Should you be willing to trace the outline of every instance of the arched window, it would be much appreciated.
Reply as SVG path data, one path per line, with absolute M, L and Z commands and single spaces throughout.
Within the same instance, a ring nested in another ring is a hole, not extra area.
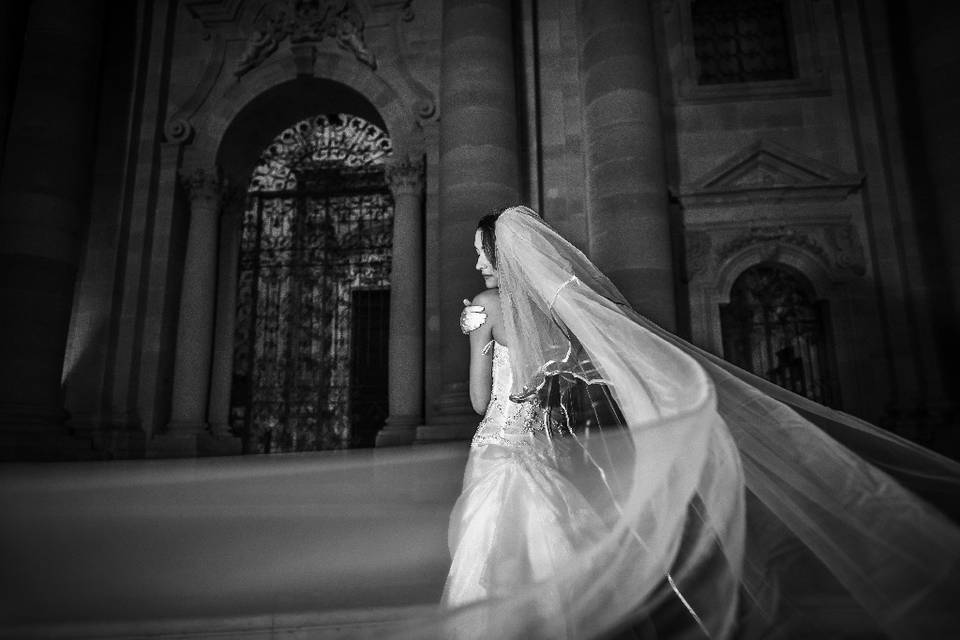
M 308 118 L 281 132 L 262 154 L 250 181 L 241 234 L 231 413 L 231 428 L 243 439 L 245 452 L 307 451 L 371 445 L 387 414 L 387 351 L 393 202 L 384 173 L 384 163 L 392 151 L 390 139 L 382 129 L 359 117 L 341 114 Z
M 803 275 L 782 264 L 766 263 L 751 267 L 742 273 L 733 284 L 728 304 L 720 305 L 724 355 L 727 360 L 783 387 L 823 404 L 834 405 L 838 400 L 832 376 L 831 356 L 826 321 L 828 317 L 826 303 L 816 299 L 812 286 Z

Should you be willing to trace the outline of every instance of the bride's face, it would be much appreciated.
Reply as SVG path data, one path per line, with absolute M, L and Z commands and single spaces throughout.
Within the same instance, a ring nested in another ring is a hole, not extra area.
M 486 288 L 495 288 L 499 286 L 499 278 L 497 270 L 490 262 L 484 251 L 482 239 L 482 231 L 477 229 L 475 235 L 474 245 L 478 258 L 475 267 L 483 277 Z

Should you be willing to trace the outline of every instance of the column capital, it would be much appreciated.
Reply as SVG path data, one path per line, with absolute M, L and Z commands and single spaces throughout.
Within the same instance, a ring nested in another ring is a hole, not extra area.
M 418 157 L 402 156 L 391 160 L 386 166 L 386 177 L 394 196 L 405 194 L 419 195 L 422 191 L 424 182 L 424 160 Z
M 229 188 L 229 182 L 222 174 L 218 166 L 213 168 L 197 168 L 192 170 L 182 169 L 179 174 L 181 182 L 192 204 L 198 201 L 220 202 Z

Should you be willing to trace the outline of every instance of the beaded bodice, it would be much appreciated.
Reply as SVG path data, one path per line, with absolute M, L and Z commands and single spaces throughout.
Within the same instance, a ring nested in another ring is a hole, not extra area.
M 492 347 L 493 352 L 491 397 L 484 416 L 479 424 L 470 446 L 476 447 L 491 444 L 497 444 L 503 446 L 522 446 L 531 444 L 534 430 L 539 426 L 540 416 L 539 405 L 536 400 L 520 403 L 513 402 L 509 399 L 513 381 L 508 348 L 492 340 L 486 348 Z

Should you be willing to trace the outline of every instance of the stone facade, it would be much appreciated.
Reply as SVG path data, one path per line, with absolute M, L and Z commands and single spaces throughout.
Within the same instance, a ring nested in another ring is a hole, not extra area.
M 936 131 L 903 123 L 918 112 L 937 117 L 936 77 L 909 71 L 935 55 L 937 38 L 960 24 L 948 3 L 938 9 L 942 22 L 896 4 L 821 0 L 783 0 L 793 75 L 784 79 L 704 84 L 699 77 L 694 6 L 687 0 L 185 0 L 115 3 L 77 19 L 71 43 L 11 50 L 4 60 L 20 60 L 19 81 L 0 68 L 3 157 L 0 259 L 4 259 L 4 394 L 0 399 L 4 457 L 125 457 L 221 454 L 239 450 L 228 429 L 239 233 L 244 188 L 263 148 L 283 129 L 308 116 L 343 111 L 382 125 L 394 146 L 389 180 L 395 203 L 390 339 L 390 414 L 380 445 L 465 438 L 476 424 L 466 394 L 467 346 L 456 325 L 461 300 L 480 289 L 469 247 L 477 217 L 511 203 L 529 203 L 611 276 L 638 310 L 711 352 L 723 354 L 719 310 L 738 275 L 757 263 L 781 263 L 801 273 L 828 307 L 841 408 L 955 454 L 957 416 L 949 395 L 958 285 L 941 243 L 953 227 L 949 194 L 960 182 Z M 20 178 L 20 167 L 36 173 L 46 159 L 28 121 L 55 103 L 64 135 L 98 120 L 96 143 L 77 138 L 57 184 L 33 188 Z M 21 231 L 25 199 L 33 193 L 56 192 L 66 204 L 45 218 L 57 233 L 44 249 Z M 21 71 L 46 65 L 45 55 L 92 80 L 58 97 L 30 86 L 44 78 Z M 9 23 L 28 32 L 70 15 L 65 3 L 49 0 L 11 14 Z M 28 307 L 48 321 L 33 344 L 18 339 L 28 330 L 17 310 Z M 22 274 L 27 261 L 51 260 L 50 283 Z M 898 40 L 889 26 L 906 12 L 912 32 Z M 919 108 L 909 82 L 930 100 Z

